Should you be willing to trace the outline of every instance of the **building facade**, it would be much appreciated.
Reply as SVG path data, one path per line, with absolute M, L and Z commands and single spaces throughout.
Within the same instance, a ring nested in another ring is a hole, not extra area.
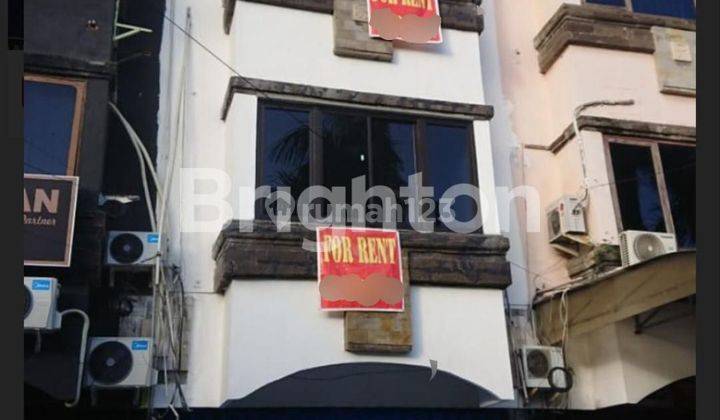
M 221 6 L 192 2 L 170 2 L 163 40 L 159 146 L 159 170 L 174 161 L 177 180 L 168 215 L 168 259 L 181 268 L 186 294 L 191 300 L 187 383 L 184 393 L 190 406 L 324 406 L 473 407 L 503 403 L 514 398 L 502 289 L 510 283 L 509 268 L 503 257 L 509 243 L 499 230 L 490 134 L 491 107 L 485 103 L 479 42 L 482 32 L 482 17 L 472 2 L 443 2 L 442 44 L 413 45 L 368 38 L 366 2 L 272 2 L 230 1 Z M 475 184 L 482 193 L 482 232 L 467 235 L 450 232 L 423 233 L 400 229 L 406 277 L 409 281 L 409 307 L 404 314 L 331 314 L 320 311 L 314 253 L 304 249 L 303 242 L 314 237 L 313 226 L 291 221 L 289 231 L 280 231 L 267 218 L 255 187 L 290 185 L 294 196 L 310 185 L 349 186 L 352 177 L 368 176 L 370 185 L 407 186 L 407 175 L 422 171 L 438 189 L 458 183 Z M 431 376 L 431 360 L 436 361 L 443 386 L 418 379 Z M 292 156 L 278 160 L 275 152 L 284 145 Z M 182 112 L 182 125 L 177 126 L 177 112 Z
M 497 183 L 514 187 L 514 202 L 504 212 L 512 245 L 508 258 L 519 264 L 513 266 L 513 284 L 508 290 L 516 346 L 525 343 L 562 345 L 568 365 L 574 372 L 574 385 L 562 405 L 578 409 L 596 409 L 623 404 L 649 403 L 657 390 L 684 395 L 686 407 L 691 405 L 695 371 L 695 253 L 695 33 L 694 2 L 584 1 L 485 2 L 486 36 L 481 41 L 487 99 L 497 108 L 491 127 Z M 584 218 L 584 228 L 553 224 L 549 214 L 560 206 L 562 197 L 578 200 L 563 203 Z M 625 231 L 652 232 L 653 238 L 674 234 L 666 252 L 677 242 L 677 253 L 663 254 L 658 239 L 649 245 L 632 241 Z M 624 252 L 638 256 L 637 262 L 619 255 Z M 649 250 L 654 259 L 641 254 Z
M 25 266 L 25 278 L 52 277 L 60 284 L 58 310 L 81 309 L 90 317 L 87 341 L 78 320 L 49 331 L 25 327 L 26 407 L 74 399 L 81 385 L 80 406 L 96 417 L 96 409 L 181 410 L 268 408 L 486 408 L 498 418 L 533 416 L 536 409 L 563 409 L 568 416 L 620 407 L 619 415 L 650 407 L 690 414 L 694 399 L 695 351 L 695 10 L 694 1 L 590 0 L 401 1 L 401 6 L 440 12 L 442 35 L 425 44 L 369 36 L 370 5 L 367 0 L 177 0 L 107 4 L 88 1 L 70 9 L 43 0 L 25 1 L 25 90 L 26 104 L 25 172 L 80 177 L 72 259 L 68 268 Z M 404 298 L 401 312 L 322 311 L 316 227 L 328 225 L 398 230 Z M 74 87 L 74 112 L 46 111 L 57 93 L 38 91 L 37 83 Z M 49 115 L 68 132 L 63 136 L 43 125 Z M 395 213 L 386 213 L 386 194 L 392 195 Z M 68 159 L 58 169 L 56 153 Z M 107 340 L 114 348 L 98 351 Z

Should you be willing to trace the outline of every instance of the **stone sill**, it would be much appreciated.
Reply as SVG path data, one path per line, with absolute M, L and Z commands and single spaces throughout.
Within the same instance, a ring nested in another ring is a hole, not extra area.
M 232 280 L 317 280 L 316 254 L 302 249 L 303 239 L 315 241 L 315 231 L 306 228 L 298 223 L 291 223 L 290 232 L 277 232 L 274 223 L 264 220 L 233 220 L 226 225 L 220 233 L 213 248 L 213 257 L 216 262 L 214 286 L 216 292 L 224 292 Z M 509 263 L 504 259 L 509 246 L 509 239 L 500 235 L 472 234 L 460 234 L 448 232 L 421 233 L 416 231 L 400 230 L 402 253 L 407 260 L 410 284 L 503 289 L 511 284 Z
M 587 4 L 580 5 L 562 4 L 534 38 L 534 45 L 538 53 L 538 61 L 541 73 L 547 72 L 569 44 L 636 52 L 653 53 L 655 49 L 651 27 L 658 26 L 691 31 L 696 31 L 696 25 L 694 20 L 634 13 L 622 8 Z
M 483 15 L 478 13 L 478 8 L 474 2 L 470 0 L 439 0 L 441 19 L 443 28 L 477 32 L 479 36 L 483 32 L 484 26 Z M 302 10 L 329 14 L 333 14 L 333 0 L 243 0 L 245 1 Z M 232 22 L 236 0 L 223 0 L 224 14 L 223 21 L 225 34 L 229 34 Z

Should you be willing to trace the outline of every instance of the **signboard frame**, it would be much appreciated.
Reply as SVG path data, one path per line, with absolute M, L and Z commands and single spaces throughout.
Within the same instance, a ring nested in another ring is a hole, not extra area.
M 67 232 L 65 236 L 65 247 L 63 260 L 34 260 L 24 259 L 24 266 L 57 267 L 68 267 L 71 265 L 72 251 L 74 236 L 75 221 L 77 208 L 79 185 L 79 177 L 75 176 L 37 174 L 29 174 L 25 173 L 23 179 L 58 180 L 65 181 L 71 183 L 70 194 L 70 206 L 68 210 L 68 219 Z M 23 237 L 24 241 L 28 240 L 24 232 Z

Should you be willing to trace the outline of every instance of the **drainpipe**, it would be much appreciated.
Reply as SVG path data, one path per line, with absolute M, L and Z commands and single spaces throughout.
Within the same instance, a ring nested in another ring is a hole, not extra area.
M 626 100 L 600 100 L 583 103 L 575 108 L 573 115 L 573 126 L 575 135 L 577 139 L 580 154 L 583 177 L 583 196 L 574 210 L 576 210 L 578 206 L 585 206 L 588 198 L 588 192 L 589 188 L 587 174 L 585 154 L 584 143 L 578 124 L 578 118 L 583 111 L 590 108 L 604 106 L 627 106 L 632 105 L 636 102 L 630 98 Z

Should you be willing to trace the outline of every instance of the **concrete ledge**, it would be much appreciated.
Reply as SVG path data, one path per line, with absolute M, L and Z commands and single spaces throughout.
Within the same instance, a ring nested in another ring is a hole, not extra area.
M 578 121 L 579 130 L 586 130 L 597 131 L 607 135 L 624 136 L 692 143 L 696 141 L 696 127 L 654 123 L 641 121 L 617 119 L 591 116 L 579 116 Z M 556 154 L 575 137 L 574 126 L 570 124 L 549 146 L 528 144 L 524 148 L 548 151 Z
M 277 232 L 274 223 L 264 220 L 242 221 L 233 220 L 221 231 L 213 248 L 213 257 L 216 262 L 214 283 L 216 292 L 224 292 L 232 280 L 317 280 L 317 270 L 316 253 L 302 249 L 303 239 L 315 241 L 315 231 L 307 229 L 298 223 L 291 223 L 290 232 Z M 460 234 L 448 232 L 424 233 L 402 230 L 400 234 L 402 248 L 407 260 L 410 284 L 503 289 L 511 284 L 509 263 L 504 259 L 509 246 L 509 241 L 505 236 L 478 234 Z
M 480 34 L 484 28 L 484 24 L 483 15 L 478 13 L 478 8 L 474 2 L 470 0 L 439 0 L 442 28 L 476 32 Z M 333 14 L 333 0 L 244 0 L 246 1 L 276 6 L 322 13 Z M 223 0 L 224 12 L 224 29 L 226 34 L 229 34 L 236 0 Z
M 634 13 L 622 8 L 587 4 L 580 5 L 562 4 L 534 38 L 534 44 L 538 54 L 538 61 L 541 73 L 545 73 L 559 57 L 568 45 L 579 45 L 648 53 L 653 53 L 655 48 L 651 27 L 658 26 L 695 31 L 695 21 L 677 18 Z
M 247 93 L 261 96 L 278 95 L 335 102 L 338 107 L 344 104 L 351 104 L 389 108 L 396 112 L 409 111 L 416 111 L 464 116 L 478 120 L 488 120 L 492 118 L 494 111 L 493 107 L 488 105 L 465 103 L 406 97 L 322 87 L 275 81 L 234 76 L 229 82 L 222 111 L 221 118 L 225 120 L 235 93 Z

